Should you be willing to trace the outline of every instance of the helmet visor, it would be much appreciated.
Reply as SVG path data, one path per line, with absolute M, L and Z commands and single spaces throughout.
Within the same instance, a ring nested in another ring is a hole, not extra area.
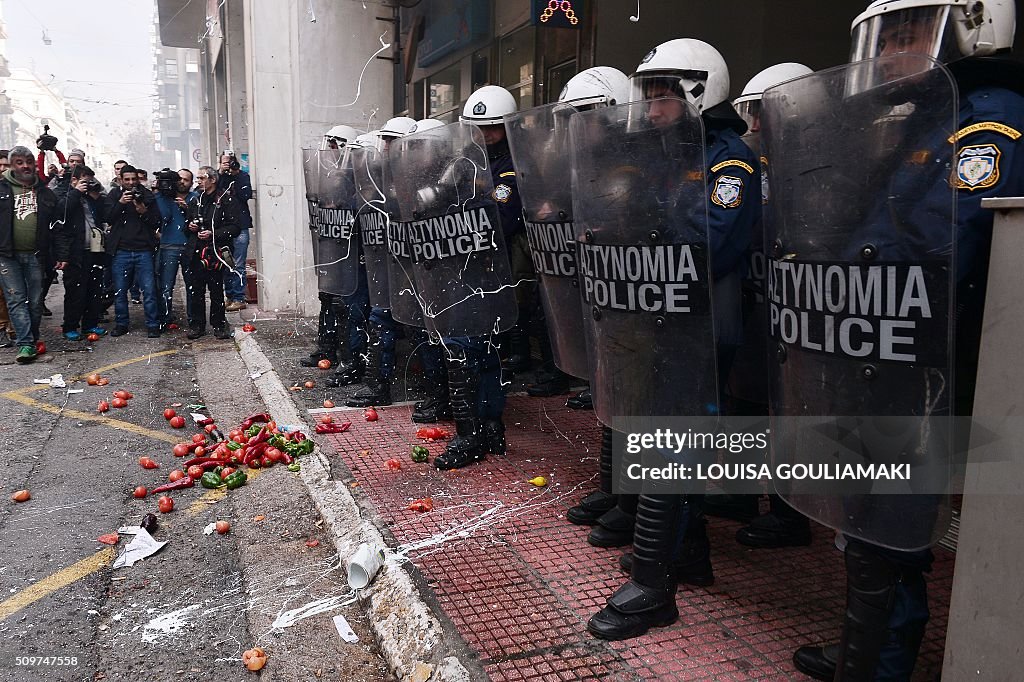
M 955 38 L 948 24 L 949 16 L 948 4 L 908 8 L 867 17 L 853 29 L 850 62 L 856 62 L 879 57 L 886 57 L 899 54 L 914 54 L 927 56 L 939 62 L 947 63 L 960 57 Z
M 747 124 L 748 132 L 757 132 L 760 128 L 761 99 L 752 99 L 733 104 L 737 113 Z

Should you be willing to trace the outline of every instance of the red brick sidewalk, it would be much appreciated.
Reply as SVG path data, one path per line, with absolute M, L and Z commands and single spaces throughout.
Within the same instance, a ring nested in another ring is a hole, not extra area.
M 727 680 L 806 679 L 791 666 L 792 651 L 800 645 L 833 641 L 838 636 L 845 586 L 842 558 L 833 545 L 834 532 L 816 525 L 814 545 L 801 549 L 749 550 L 732 540 L 738 523 L 711 518 L 710 528 L 716 583 L 712 588 L 681 587 L 677 594 L 680 622 L 632 641 L 608 643 L 587 634 L 584 623 L 625 579 L 616 564 L 621 551 L 592 548 L 585 540 L 588 529 L 567 523 L 564 512 L 595 486 L 600 432 L 592 412 L 565 409 L 564 398 L 545 399 L 512 397 L 505 412 L 509 453 L 462 470 L 442 473 L 430 465 L 411 463 L 408 452 L 417 441 L 408 405 L 382 409 L 380 422 L 366 423 L 349 411 L 340 415 L 355 422 L 351 432 L 329 438 L 400 545 L 409 549 L 407 555 L 430 582 L 439 604 L 495 680 L 575 680 L 594 679 Z M 914 679 L 937 679 L 941 669 L 954 556 L 939 547 L 929 583 L 932 616 Z M 435 511 L 424 514 L 407 510 L 410 500 L 432 495 Z M 526 482 L 539 474 L 551 479 L 548 488 L 536 488 Z M 402 471 L 387 471 L 383 463 L 391 456 L 402 460 Z M 443 442 L 429 445 L 432 456 L 443 451 Z

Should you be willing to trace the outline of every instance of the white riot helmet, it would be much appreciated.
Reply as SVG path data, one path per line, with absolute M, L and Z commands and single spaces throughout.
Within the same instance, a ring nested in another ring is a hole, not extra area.
M 414 134 L 441 127 L 445 125 L 443 122 L 435 119 L 423 119 L 416 122 L 409 131 L 408 134 Z
M 515 99 L 509 91 L 499 86 L 489 85 L 480 88 L 471 94 L 464 107 L 460 121 L 482 126 L 503 124 L 503 117 L 508 114 L 516 113 L 518 109 Z
M 949 63 L 965 57 L 989 55 L 1012 47 L 1015 31 L 1015 0 L 875 0 L 852 22 L 851 62 L 898 53 L 923 54 L 943 63 Z
M 571 78 L 563 89 L 558 99 L 560 103 L 571 104 L 577 108 L 598 104 L 609 106 L 629 102 L 629 78 L 621 71 L 612 67 L 599 66 L 584 70 Z
M 332 141 L 337 143 L 338 148 L 342 148 L 347 144 L 354 141 L 358 136 L 358 131 L 353 127 L 346 125 L 337 125 L 328 130 L 323 137 L 322 149 L 327 149 Z
M 646 55 L 630 79 L 632 102 L 651 98 L 649 86 L 656 84 L 668 86 L 672 94 L 692 104 L 701 113 L 727 100 L 730 86 L 728 69 L 724 58 L 714 47 L 700 40 L 687 38 L 671 40 L 658 46 Z
M 755 120 L 759 117 L 762 96 L 765 90 L 790 80 L 813 73 L 812 69 L 800 63 L 787 62 L 771 66 L 758 73 L 746 84 L 740 96 L 732 102 L 737 112 L 746 122 L 749 129 L 753 129 Z
M 414 119 L 402 116 L 389 119 L 379 131 L 379 137 L 386 139 L 398 138 L 408 134 L 416 123 Z

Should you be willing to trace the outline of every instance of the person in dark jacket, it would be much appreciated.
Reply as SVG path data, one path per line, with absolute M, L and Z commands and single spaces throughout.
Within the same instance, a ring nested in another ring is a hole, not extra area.
M 161 224 L 161 217 L 152 192 L 140 185 L 136 169 L 128 164 L 120 170 L 120 186 L 112 189 L 105 204 L 105 217 L 110 226 L 106 249 L 113 259 L 112 265 L 115 294 L 115 315 L 116 327 L 110 336 L 120 336 L 129 332 L 128 289 L 133 281 L 140 287 L 143 298 L 146 327 L 150 338 L 156 338 L 161 335 L 155 275 L 154 251 L 157 245 L 157 231 Z
M 16 359 L 20 363 L 30 363 L 36 359 L 43 305 L 43 280 L 44 260 L 52 253 L 58 269 L 62 270 L 68 262 L 69 243 L 61 230 L 51 231 L 52 220 L 61 210 L 57 197 L 40 182 L 35 172 L 35 157 L 27 147 L 17 146 L 10 151 L 10 167 L 0 178 L 0 283 L 17 336 L 18 353 Z
M 65 208 L 54 223 L 66 234 L 70 248 L 68 265 L 64 268 L 63 282 L 65 287 L 63 333 L 66 339 L 77 342 L 83 333 L 105 335 L 107 331 L 98 325 L 103 309 L 104 279 L 109 257 L 104 251 L 103 213 L 104 201 L 100 183 L 96 180 L 94 170 L 80 163 L 74 168 L 67 182 L 58 184 L 55 193 Z
M 191 328 L 186 337 L 193 340 L 204 335 L 206 330 L 206 291 L 210 294 L 210 323 L 218 339 L 230 338 L 225 311 L 224 288 L 224 272 L 233 266 L 231 259 L 231 245 L 242 229 L 237 205 L 230 192 L 220 192 L 217 186 L 218 174 L 211 166 L 200 167 L 197 177 L 201 193 L 197 196 L 190 197 L 188 201 L 190 219 L 187 229 L 186 253 L 190 254 L 188 285 L 191 289 L 190 301 L 192 308 L 190 312 Z
M 250 239 L 250 230 L 252 226 L 252 219 L 248 204 L 253 195 L 250 175 L 241 169 L 239 161 L 232 151 L 226 149 L 219 159 L 219 170 L 218 189 L 222 192 L 226 191 L 230 193 L 238 212 L 240 229 L 232 245 L 232 251 L 235 267 L 230 271 L 225 271 L 225 292 L 228 300 L 226 311 L 235 312 L 246 308 L 245 294 L 246 274 L 246 261 Z

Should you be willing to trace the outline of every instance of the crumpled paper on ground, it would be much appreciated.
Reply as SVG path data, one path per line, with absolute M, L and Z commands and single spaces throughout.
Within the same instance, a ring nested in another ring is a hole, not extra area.
M 130 567 L 139 561 L 156 553 L 168 543 L 166 542 L 158 542 L 146 530 L 139 526 L 120 527 L 117 533 L 135 536 L 132 540 L 124 549 L 114 562 L 113 568 Z

